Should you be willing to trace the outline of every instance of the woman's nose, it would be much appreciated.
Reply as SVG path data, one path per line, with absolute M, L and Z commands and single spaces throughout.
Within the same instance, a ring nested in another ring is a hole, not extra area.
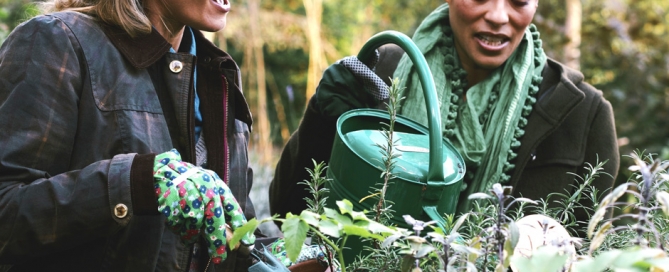
M 490 23 L 496 25 L 503 25 L 509 22 L 509 17 L 507 9 L 510 7 L 506 4 L 508 0 L 488 0 L 488 6 L 487 11 L 484 17 L 485 20 Z

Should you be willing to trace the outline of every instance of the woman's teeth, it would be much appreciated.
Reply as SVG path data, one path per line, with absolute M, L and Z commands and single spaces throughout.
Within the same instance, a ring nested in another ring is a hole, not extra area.
M 487 36 L 483 35 L 479 35 L 478 38 L 486 44 L 492 46 L 501 46 L 505 39 L 503 38 Z

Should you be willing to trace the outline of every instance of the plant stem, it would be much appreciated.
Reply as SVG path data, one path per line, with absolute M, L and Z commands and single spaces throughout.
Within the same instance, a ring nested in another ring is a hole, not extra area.
M 347 236 L 344 236 L 341 248 L 339 247 L 333 242 L 313 227 L 309 226 L 310 230 L 318 236 L 323 241 L 336 250 L 338 261 L 339 259 L 341 272 L 346 272 L 345 264 L 343 254 L 343 249 L 347 239 Z

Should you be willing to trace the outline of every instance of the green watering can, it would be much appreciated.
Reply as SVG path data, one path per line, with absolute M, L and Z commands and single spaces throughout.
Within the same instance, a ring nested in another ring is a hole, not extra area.
M 448 140 L 442 138 L 440 114 L 435 84 L 424 56 L 408 36 L 396 31 L 386 31 L 374 35 L 363 47 L 357 57 L 362 61 L 370 60 L 376 48 L 387 43 L 395 43 L 405 50 L 418 72 L 426 100 L 428 128 L 402 116 L 397 116 L 395 124 L 394 137 L 397 141 L 394 152 L 402 155 L 396 160 L 396 165 L 393 171 L 395 178 L 391 180 L 385 196 L 387 200 L 392 201 L 395 216 L 391 219 L 391 223 L 400 227 L 411 229 L 401 216 L 410 215 L 416 219 L 424 221 L 435 221 L 443 230 L 445 223 L 441 215 L 455 213 L 466 167 L 461 156 Z M 381 131 L 384 123 L 389 123 L 389 113 L 374 109 L 356 109 L 345 113 L 337 120 L 337 129 L 330 160 L 326 175 L 330 180 L 326 185 L 330 190 L 327 206 L 336 208 L 335 200 L 348 199 L 353 203 L 355 210 L 373 210 L 377 201 L 369 198 L 360 203 L 360 200 L 372 194 L 373 188 L 379 188 L 383 181 L 380 174 L 384 168 L 382 155 L 377 145 L 386 146 L 387 142 Z

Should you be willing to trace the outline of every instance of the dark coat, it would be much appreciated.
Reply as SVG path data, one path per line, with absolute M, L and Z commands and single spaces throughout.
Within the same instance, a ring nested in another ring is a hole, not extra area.
M 619 158 L 613 113 L 610 103 L 602 97 L 602 92 L 584 82 L 582 74 L 559 63 L 549 59 L 546 64 L 543 73 L 543 78 L 534 108 L 528 119 L 528 123 L 514 162 L 516 166 L 512 171 L 510 184 L 514 190 L 514 195 L 533 199 L 546 198 L 548 194 L 555 192 L 564 193 L 573 191 L 579 180 L 569 173 L 575 173 L 582 176 L 586 171 L 587 164 L 596 165 L 598 161 L 608 160 L 603 171 L 611 175 L 602 174 L 592 184 L 601 191 L 609 190 L 613 185 L 619 166 Z M 311 99 L 298 129 L 291 137 L 283 151 L 270 188 L 270 213 L 284 214 L 288 212 L 299 214 L 306 206 L 305 197 L 311 197 L 303 185 L 296 183 L 305 180 L 309 180 L 309 176 L 305 168 L 313 168 L 312 158 L 318 162 L 329 162 L 336 126 L 336 118 L 324 116 L 320 113 L 316 95 Z M 384 80 L 389 78 L 393 73 L 403 52 L 399 47 L 392 45 L 380 47 L 380 59 L 375 72 Z M 587 215 L 577 210 L 577 217 L 581 220 L 587 219 Z M 338 80 L 345 81 L 349 79 L 343 75 Z M 593 206 L 584 200 L 583 205 Z M 346 84 L 335 83 L 345 88 Z
M 34 18 L 16 28 L 0 48 L 0 182 L 0 264 L 14 265 L 10 271 L 187 271 L 193 246 L 183 244 L 178 235 L 164 227 L 165 217 L 158 213 L 152 173 L 155 154 L 177 147 L 185 161 L 194 162 L 195 158 L 192 78 L 194 65 L 198 68 L 197 92 L 200 97 L 204 136 L 207 148 L 207 168 L 214 170 L 227 182 L 248 218 L 254 217 L 253 205 L 248 197 L 252 184 L 252 173 L 248 163 L 247 146 L 252 119 L 242 93 L 239 69 L 231 57 L 203 38 L 199 31 L 195 31 L 198 57 L 181 53 L 169 53 L 169 45 L 155 29 L 151 34 L 132 38 L 120 29 L 104 25 L 93 18 L 76 12 L 62 12 Z M 183 65 L 181 71 L 171 70 L 169 64 L 179 60 Z M 230 253 L 224 265 L 234 266 L 235 254 Z M 203 268 L 208 259 L 204 250 L 200 264 Z M 222 266 L 215 267 L 219 271 L 231 270 Z

